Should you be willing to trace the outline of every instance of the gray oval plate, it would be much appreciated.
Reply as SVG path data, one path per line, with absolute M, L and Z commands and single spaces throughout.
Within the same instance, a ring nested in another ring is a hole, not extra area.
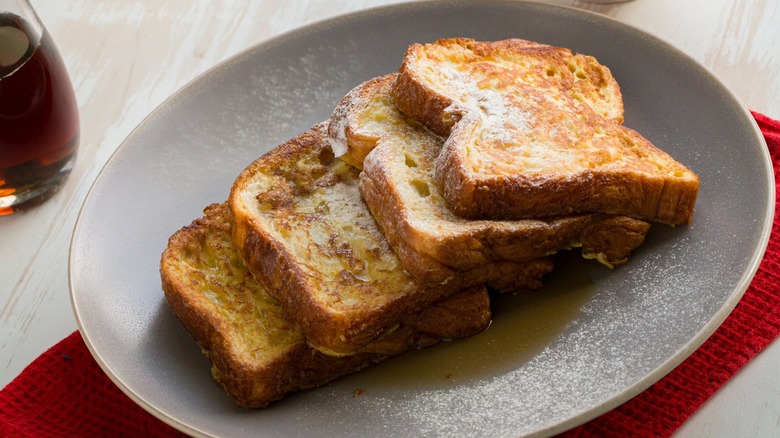
M 244 52 L 204 74 L 167 100 L 127 138 L 100 174 L 88 196 L 74 232 L 69 263 L 72 302 L 84 339 L 98 362 L 119 387 L 153 415 L 190 434 L 223 436 L 292 435 L 362 436 L 475 435 L 500 436 L 549 435 L 568 429 L 620 404 L 655 382 L 698 347 L 730 312 L 750 282 L 767 243 L 774 206 L 774 183 L 764 142 L 749 113 L 727 89 L 704 68 L 673 47 L 641 31 L 596 14 L 542 4 L 515 2 L 429 2 L 381 8 L 341 17 L 288 33 Z M 455 36 L 489 40 L 518 37 L 566 47 L 594 56 L 613 70 L 625 97 L 626 122 L 701 175 L 701 192 L 692 226 L 674 228 L 656 225 L 628 265 L 612 270 L 566 258 L 540 294 L 497 300 L 493 327 L 473 338 L 411 353 L 312 391 L 293 395 L 264 410 L 248 411 L 236 408 L 210 376 L 209 364 L 169 310 L 161 292 L 157 262 L 170 234 L 197 217 L 208 203 L 225 201 L 234 177 L 260 154 L 327 117 L 340 98 L 361 81 L 396 70 L 407 44 Z

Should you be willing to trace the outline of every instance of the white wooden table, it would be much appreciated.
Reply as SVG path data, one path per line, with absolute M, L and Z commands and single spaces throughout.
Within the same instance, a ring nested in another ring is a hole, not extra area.
M 70 306 L 68 287 L 68 244 L 81 204 L 100 169 L 132 129 L 164 99 L 205 70 L 237 52 L 280 33 L 332 16 L 398 0 L 341 0 L 337 1 L 241 0 L 31 0 L 64 56 L 76 89 L 81 113 L 82 133 L 79 159 L 71 176 L 60 193 L 45 204 L 30 211 L 0 219 L 0 388 L 12 380 L 34 358 L 77 328 Z M 674 44 L 704 64 L 729 85 L 748 107 L 780 119 L 780 2 L 773 0 L 636 0 L 627 3 L 604 5 L 572 0 L 555 0 L 551 3 L 580 7 L 603 13 L 650 32 Z M 683 426 L 677 437 L 755 437 L 780 436 L 780 341 L 776 341 L 750 363 Z

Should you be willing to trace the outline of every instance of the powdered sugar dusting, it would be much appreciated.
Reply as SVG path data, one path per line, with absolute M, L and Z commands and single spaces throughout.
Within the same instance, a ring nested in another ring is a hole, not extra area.
M 329 128 L 329 135 L 327 139 L 336 158 L 338 158 L 346 154 L 348 150 L 347 136 L 346 133 L 347 119 L 345 114 L 338 114 L 334 112 Z
M 481 127 L 483 139 L 500 143 L 510 143 L 514 137 L 513 132 L 528 130 L 528 115 L 508 101 L 508 97 L 498 89 L 480 87 L 474 75 L 459 70 L 456 65 L 449 63 L 443 63 L 436 72 L 444 77 L 444 82 L 455 98 L 450 106 L 444 112 L 459 114 L 465 118 L 473 118 Z

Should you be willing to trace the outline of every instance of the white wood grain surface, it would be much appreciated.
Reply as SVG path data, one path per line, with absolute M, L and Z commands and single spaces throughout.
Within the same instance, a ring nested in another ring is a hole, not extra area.
M 280 33 L 336 15 L 378 5 L 397 3 L 393 0 L 284 1 L 275 0 L 31 0 L 53 36 L 68 66 L 78 97 L 83 130 L 79 155 L 74 171 L 60 193 L 45 204 L 29 211 L 0 219 L 0 373 L 0 387 L 8 383 L 34 358 L 77 328 L 69 302 L 67 268 L 68 246 L 78 212 L 89 188 L 107 159 L 136 125 L 162 101 L 193 78 L 233 54 Z M 570 0 L 555 0 L 550 3 L 591 9 L 641 28 L 681 48 L 719 76 L 752 109 L 780 119 L 780 2 L 773 0 L 641 0 L 609 5 Z M 780 436 L 780 341 L 775 341 L 696 413 L 676 435 L 680 437 L 738 436 L 743 437 Z

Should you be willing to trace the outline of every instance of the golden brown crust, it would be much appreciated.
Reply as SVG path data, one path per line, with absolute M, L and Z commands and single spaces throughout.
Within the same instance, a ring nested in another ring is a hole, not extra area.
M 211 361 L 214 378 L 239 405 L 252 408 L 263 407 L 288 393 L 321 385 L 339 376 L 361 369 L 374 363 L 409 350 L 433 345 L 441 340 L 470 336 L 486 328 L 490 320 L 489 300 L 485 287 L 473 287 L 405 318 L 397 329 L 378 340 L 356 355 L 337 357 L 326 355 L 307 346 L 299 329 L 284 319 L 281 307 L 247 271 L 231 244 L 230 211 L 226 204 L 216 204 L 205 208 L 205 215 L 174 234 L 162 256 L 160 269 L 164 293 L 171 309 Z
M 436 177 L 450 206 L 456 214 L 469 218 L 514 219 L 567 214 L 586 211 L 620 214 L 672 224 L 686 224 L 691 220 L 699 183 L 696 175 L 635 132 L 622 126 L 622 101 L 617 83 L 607 69 L 591 57 L 574 54 L 568 50 L 513 40 L 485 43 L 464 39 L 449 39 L 426 45 L 413 45 L 407 50 L 393 90 L 397 106 L 404 112 L 441 135 L 448 136 L 436 165 Z
M 234 216 L 233 243 L 253 274 L 284 307 L 286 317 L 298 324 L 310 345 L 329 354 L 350 354 L 361 349 L 395 326 L 403 317 L 467 287 L 505 278 L 539 273 L 540 269 L 528 269 L 529 262 L 506 262 L 483 266 L 468 272 L 460 272 L 440 284 L 424 285 L 412 279 L 403 267 L 360 197 L 357 170 L 333 158 L 325 134 L 325 125 L 320 124 L 258 159 L 238 177 L 231 192 L 230 203 Z M 539 278 L 525 279 L 528 284 L 538 285 Z
M 417 80 L 416 76 L 409 72 L 408 61 L 404 61 L 393 84 L 393 94 L 396 106 L 404 113 L 413 119 L 421 122 L 435 133 L 446 138 L 455 124 L 458 120 L 455 114 L 446 111 L 452 104 L 452 99 L 424 86 L 424 82 Z M 410 52 L 420 45 L 415 44 L 409 47 Z
M 436 173 L 449 206 L 459 216 L 473 219 L 486 218 L 501 220 L 561 215 L 583 212 L 600 212 L 634 217 L 674 225 L 689 224 L 692 219 L 699 186 L 699 178 L 679 163 L 667 162 L 668 172 L 658 173 L 652 164 L 643 168 L 638 164 L 624 168 L 591 169 L 585 168 L 573 174 L 554 177 L 548 175 L 527 177 L 521 174 L 488 176 L 480 177 L 466 170 L 473 165 L 460 153 L 457 146 L 451 147 L 459 142 L 461 131 L 453 131 L 436 163 Z M 635 150 L 642 149 L 644 154 L 653 154 L 672 159 L 634 131 L 621 127 L 613 127 L 613 137 Z
M 591 222 L 581 234 L 581 242 L 583 255 L 587 258 L 595 258 L 609 266 L 622 265 L 628 261 L 627 255 L 642 244 L 650 227 L 649 223 L 624 216 L 601 215 L 604 219 Z

